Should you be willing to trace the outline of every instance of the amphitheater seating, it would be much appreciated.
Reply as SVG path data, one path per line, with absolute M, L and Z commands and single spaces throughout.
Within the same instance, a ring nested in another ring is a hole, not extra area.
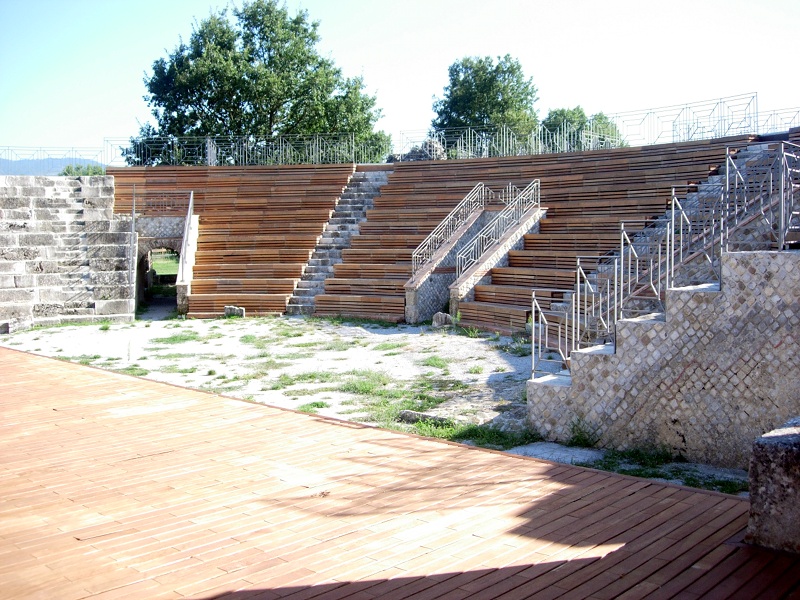
M 114 170 L 117 194 L 116 211 L 127 212 L 131 210 L 135 183 L 136 198 L 157 197 L 163 190 L 194 189 L 194 211 L 199 217 L 199 234 L 188 316 L 199 318 L 221 316 L 226 305 L 244 306 L 248 315 L 279 314 L 285 312 L 287 303 L 342 192 L 354 170 L 353 165 L 299 165 L 275 167 L 152 167 Z M 148 216 L 148 203 L 137 203 L 137 213 Z
M 334 278 L 326 282 L 326 294 L 317 297 L 316 314 L 348 314 L 394 321 L 403 320 L 403 288 L 396 282 L 410 275 L 411 251 L 479 181 L 499 192 L 510 182 L 521 188 L 535 178 L 541 181 L 542 205 L 549 210 L 538 234 L 526 235 L 524 249 L 509 253 L 509 266 L 492 270 L 490 285 L 476 287 L 474 301 L 460 303 L 461 324 L 509 333 L 524 328 L 531 311 L 530 292 L 537 288 L 543 309 L 549 298 L 560 299 L 575 283 L 575 256 L 603 254 L 618 246 L 620 220 L 647 220 L 663 213 L 670 199 L 672 185 L 699 182 L 725 163 L 725 147 L 744 144 L 752 138 L 743 136 L 723 139 L 565 154 L 463 160 L 398 163 L 360 228 L 360 235 L 352 237 L 352 248 L 343 252 L 343 264 L 336 266 Z

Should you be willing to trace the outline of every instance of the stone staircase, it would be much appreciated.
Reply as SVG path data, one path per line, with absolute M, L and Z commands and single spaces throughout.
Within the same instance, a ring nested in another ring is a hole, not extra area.
M 373 207 L 375 197 L 380 195 L 380 188 L 387 183 L 390 170 L 356 171 L 352 176 L 322 234 L 305 269 L 302 277 L 288 303 L 286 315 L 310 315 L 314 313 L 316 296 L 324 291 L 324 281 L 333 275 L 335 264 L 342 262 L 342 250 L 350 247 L 350 238 L 359 231 L 359 224 L 366 219 L 366 211 Z
M 126 220 L 113 220 L 113 180 L 104 178 L 28 177 L 0 177 L 0 255 L 3 259 L 0 269 L 0 329 L 7 330 L 62 322 L 66 320 L 89 320 L 100 317 L 130 320 L 133 316 L 133 287 L 130 283 L 130 223 Z

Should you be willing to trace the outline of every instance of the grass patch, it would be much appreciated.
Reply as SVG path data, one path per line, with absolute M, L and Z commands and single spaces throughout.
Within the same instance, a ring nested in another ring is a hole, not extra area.
M 117 372 L 128 375 L 140 377 L 144 377 L 150 373 L 150 371 L 141 367 L 137 364 L 134 364 L 127 367 L 119 369 L 115 369 Z
M 467 442 L 481 447 L 504 450 L 542 440 L 538 433 L 530 431 L 519 433 L 509 433 L 484 425 L 458 425 L 451 422 L 441 422 L 429 420 L 414 423 L 415 432 L 421 435 L 458 442 Z
M 570 437 L 566 442 L 566 446 L 577 447 L 592 448 L 598 443 L 600 438 L 597 427 L 592 425 L 586 421 L 583 417 L 577 416 L 570 422 Z
M 190 342 L 204 342 L 223 337 L 222 333 L 211 333 L 205 336 L 200 336 L 200 334 L 193 330 L 185 330 L 166 337 L 152 339 L 151 342 L 158 344 L 165 344 L 169 345 Z
M 749 490 L 749 481 L 745 478 L 721 478 L 713 475 L 702 473 L 694 467 L 687 465 L 684 457 L 672 454 L 668 448 L 636 448 L 622 451 L 608 450 L 602 459 L 580 465 L 621 474 L 644 478 L 677 481 L 686 486 L 722 492 L 735 495 Z
M 479 365 L 474 365 L 468 369 L 468 373 L 471 374 L 482 374 L 483 372 L 483 367 Z
M 108 321 L 103 321 L 100 326 L 99 329 L 101 331 L 107 331 L 111 328 L 111 323 Z
M 329 408 L 331 406 L 329 404 L 323 401 L 316 401 L 304 404 L 297 407 L 297 411 L 305 412 L 313 414 L 317 413 L 319 409 Z
M 179 256 L 177 253 L 169 252 L 153 252 L 151 255 L 151 267 L 159 275 L 177 275 L 179 260 Z
M 434 355 L 423 360 L 420 364 L 424 366 L 436 368 L 441 369 L 447 369 L 448 361 L 438 356 Z
M 158 370 L 164 373 L 188 374 L 195 373 L 198 367 L 192 367 L 180 368 L 176 365 L 167 365 Z
M 309 317 L 308 323 L 328 323 L 336 325 L 351 325 L 363 326 L 371 328 L 396 328 L 397 324 L 392 322 L 363 318 L 339 315 L 337 316 Z
M 100 359 L 102 357 L 96 354 L 94 355 L 85 355 L 71 356 L 62 356 L 56 357 L 60 360 L 77 363 L 83 365 L 89 365 L 93 362 Z
M 373 346 L 372 350 L 379 351 L 389 351 L 398 349 L 406 346 L 409 344 L 406 342 L 382 342 Z

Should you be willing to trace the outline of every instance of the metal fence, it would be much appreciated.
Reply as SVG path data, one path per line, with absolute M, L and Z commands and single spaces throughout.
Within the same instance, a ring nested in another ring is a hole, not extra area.
M 356 140 L 352 134 L 327 134 L 280 136 L 270 139 L 234 136 L 161 138 L 106 138 L 103 148 L 30 148 L 0 147 L 0 175 L 56 175 L 67 165 L 127 166 L 132 165 L 260 165 L 374 163 L 419 160 L 437 160 L 516 156 L 601 149 L 707 139 L 746 134 L 769 134 L 783 132 L 800 125 L 800 107 L 759 113 L 756 93 L 718 99 L 608 115 L 608 122 L 591 120 L 583 127 L 577 129 L 565 123 L 559 130 L 552 131 L 540 126 L 531 131 L 522 133 L 509 128 L 402 131 L 393 143 L 382 137 L 364 141 Z

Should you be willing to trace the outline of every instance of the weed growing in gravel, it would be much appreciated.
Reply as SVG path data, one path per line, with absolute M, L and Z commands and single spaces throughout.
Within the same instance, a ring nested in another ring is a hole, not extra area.
M 427 420 L 414 423 L 415 432 L 421 435 L 458 442 L 467 442 L 482 447 L 504 450 L 542 440 L 540 435 L 535 432 L 509 433 L 484 425 L 459 425 L 449 421 L 443 423 L 437 421 Z
M 574 447 L 581 447 L 590 448 L 595 446 L 598 442 L 600 438 L 597 427 L 590 424 L 582 416 L 577 416 L 570 422 L 570 436 L 566 443 L 567 446 Z
M 393 328 L 398 325 L 392 322 L 362 318 L 344 316 L 333 316 L 311 317 L 306 320 L 311 324 L 322 323 L 329 323 L 335 325 L 348 325 L 363 326 L 371 328 Z
M 137 364 L 133 364 L 127 367 L 114 370 L 120 373 L 139 377 L 143 377 L 149 374 L 150 371 L 141 367 Z
M 94 355 L 65 356 L 56 357 L 60 360 L 70 362 L 74 362 L 83 365 L 89 365 L 93 362 L 100 359 L 102 357 L 96 354 Z
M 99 329 L 101 331 L 107 331 L 110 329 L 111 325 L 110 321 L 103 321 L 100 326 Z
M 447 369 L 448 361 L 438 356 L 434 355 L 422 360 L 420 365 L 441 369 Z
M 197 367 L 192 367 L 180 368 L 176 365 L 167 365 L 159 369 L 160 372 L 167 373 L 190 374 L 196 372 Z
M 479 374 L 483 373 L 483 367 L 479 365 L 474 365 L 468 369 L 468 373 L 471 374 Z
M 304 404 L 297 407 L 298 411 L 310 413 L 314 414 L 318 412 L 319 409 L 329 408 L 331 406 L 327 403 L 322 401 L 316 401 Z
M 188 342 L 204 342 L 223 337 L 221 333 L 211 333 L 205 336 L 201 336 L 197 331 L 192 330 L 182 331 L 182 332 L 173 334 L 169 336 L 161 338 L 154 338 L 151 342 L 158 344 L 176 344 Z
M 406 342 L 382 342 L 373 346 L 372 349 L 376 351 L 388 351 L 398 349 L 406 346 L 409 344 Z
M 622 451 L 611 450 L 607 451 L 602 459 L 579 465 L 644 478 L 656 478 L 671 481 L 678 481 L 686 486 L 717 491 L 730 494 L 738 494 L 749 490 L 749 482 L 745 479 L 732 478 L 728 479 L 702 473 L 692 466 L 685 464 L 685 457 L 673 455 L 668 448 L 636 448 Z

